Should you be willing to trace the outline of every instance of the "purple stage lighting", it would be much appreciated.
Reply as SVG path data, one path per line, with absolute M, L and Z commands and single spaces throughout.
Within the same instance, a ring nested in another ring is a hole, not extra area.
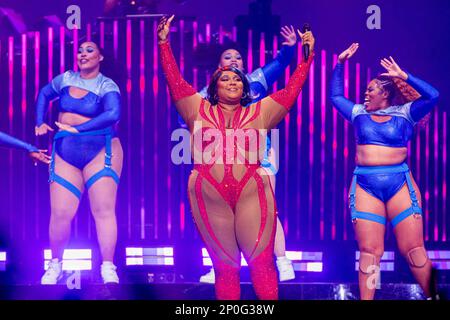
M 438 250 L 434 250 L 432 251 L 428 251 L 428 256 L 431 261 L 432 259 L 432 263 L 434 267 L 440 270 L 450 270 L 450 251 Z
M 80 270 L 92 270 L 92 253 L 91 249 L 65 249 L 63 255 L 63 265 L 62 269 L 67 271 Z M 51 250 L 47 249 L 44 252 L 44 269 L 47 270 L 49 262 L 52 258 L 52 254 Z
M 391 251 L 386 251 L 381 258 L 380 265 L 380 271 L 394 271 L 395 267 L 395 262 L 394 264 L 395 256 L 395 252 Z M 359 271 L 359 265 L 360 251 L 356 251 L 355 254 L 355 271 Z
M 0 272 L 6 270 L 7 254 L 6 252 L 0 251 Z
M 174 266 L 174 252 L 172 247 L 150 247 L 146 248 L 138 247 L 130 247 L 126 249 L 126 266 L 140 266 L 144 265 L 161 266 Z

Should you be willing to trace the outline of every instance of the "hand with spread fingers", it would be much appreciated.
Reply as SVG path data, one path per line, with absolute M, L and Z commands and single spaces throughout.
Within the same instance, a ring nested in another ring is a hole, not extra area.
M 285 40 L 282 44 L 282 45 L 293 46 L 297 43 L 297 37 L 293 26 L 291 25 L 290 27 L 286 26 L 282 27 L 280 34 L 282 35 Z
M 381 66 L 385 68 L 387 72 L 380 75 L 384 76 L 393 77 L 402 79 L 403 80 L 407 80 L 408 76 L 407 75 L 398 65 L 392 57 L 391 55 L 389 60 L 385 58 L 380 61 Z

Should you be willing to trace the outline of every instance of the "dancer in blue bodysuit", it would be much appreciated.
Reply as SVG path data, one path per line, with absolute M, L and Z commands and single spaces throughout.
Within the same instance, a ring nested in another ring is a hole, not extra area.
M 297 40 L 294 28 L 286 26 L 279 32 L 284 39 L 282 47 L 274 60 L 246 75 L 246 77 L 250 85 L 250 89 L 252 100 L 250 104 L 259 101 L 267 96 L 269 90 L 275 82 L 285 71 L 294 56 Z M 277 258 L 276 263 L 279 274 L 279 281 L 285 281 L 294 279 L 295 275 L 292 263 L 286 256 L 285 247 L 286 249 L 284 232 L 282 224 L 277 216 L 277 225 L 274 248 L 274 252 Z M 267 137 L 267 145 L 264 159 L 261 161 L 261 165 L 266 171 L 269 176 L 274 191 L 275 193 L 275 175 L 278 170 L 277 160 L 275 156 L 275 152 L 271 145 L 269 137 Z M 227 49 L 221 55 L 218 67 L 232 66 L 244 72 L 244 64 L 242 56 L 239 51 L 232 49 Z M 209 272 L 200 278 L 200 282 L 209 283 L 214 283 L 215 279 L 214 269 L 212 267 Z M 207 98 L 208 94 L 207 87 L 205 87 L 199 92 L 202 97 Z M 183 124 L 181 117 L 178 114 L 179 122 Z
M 414 126 L 437 104 L 439 94 L 437 90 L 422 80 L 402 70 L 392 57 L 380 61 L 386 72 L 371 81 L 366 91 L 364 104 L 355 104 L 344 97 L 344 83 L 343 74 L 345 61 L 354 55 L 360 44 L 354 43 L 339 56 L 337 65 L 334 70 L 331 85 L 331 101 L 340 114 L 354 125 L 357 147 L 356 167 L 349 193 L 349 205 L 360 252 L 359 267 L 359 286 L 362 299 L 373 299 L 375 291 L 372 274 L 379 271 L 380 260 L 384 250 L 384 236 L 386 220 L 390 220 L 396 237 L 399 250 L 409 263 L 411 271 L 428 298 L 436 298 L 432 266 L 424 247 L 421 201 L 421 194 L 405 161 L 407 154 L 407 144 L 412 138 Z M 411 87 L 416 91 L 415 97 L 405 95 L 405 88 L 411 91 Z
M 56 77 L 40 91 L 37 101 L 36 135 L 41 135 L 54 130 L 43 121 L 50 101 L 59 98 L 59 112 L 58 119 L 55 123 L 59 130 L 55 135 L 53 140 L 52 161 L 50 165 L 50 180 L 51 212 L 49 236 L 53 259 L 41 280 L 41 284 L 56 284 L 61 277 L 62 257 L 64 248 L 70 237 L 71 222 L 76 213 L 84 188 L 88 190 L 90 203 L 95 222 L 103 263 L 101 267 L 101 273 L 104 283 L 119 283 L 113 260 L 117 237 L 117 225 L 115 213 L 116 194 L 123 163 L 123 150 L 115 132 L 115 124 L 120 120 L 121 102 L 119 87 L 113 81 L 100 73 L 100 63 L 104 58 L 96 44 L 92 42 L 86 42 L 80 45 L 77 57 L 80 72 L 68 71 Z
M 7 134 L 0 132 L 0 146 L 8 147 L 25 150 L 29 153 L 30 158 L 34 161 L 36 166 L 38 160 L 49 165 L 50 161 L 50 157 L 46 154 L 47 150 L 41 150 L 32 145 L 22 141 Z

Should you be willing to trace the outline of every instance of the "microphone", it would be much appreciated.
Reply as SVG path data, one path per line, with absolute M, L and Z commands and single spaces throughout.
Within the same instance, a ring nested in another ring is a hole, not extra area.
M 303 44 L 302 47 L 302 52 L 305 59 L 306 60 L 308 60 L 310 53 L 310 48 L 308 44 Z M 303 24 L 302 33 L 304 33 L 308 31 L 311 31 L 311 28 L 309 24 L 307 23 Z

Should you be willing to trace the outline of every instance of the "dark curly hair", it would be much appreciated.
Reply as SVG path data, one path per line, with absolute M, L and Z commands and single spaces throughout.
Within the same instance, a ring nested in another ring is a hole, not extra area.
M 243 72 L 238 69 L 234 67 L 227 66 L 227 67 L 218 68 L 213 75 L 210 81 L 207 92 L 208 94 L 207 99 L 212 105 L 216 105 L 219 101 L 219 97 L 217 95 L 217 83 L 224 71 L 231 71 L 238 75 L 243 83 L 243 95 L 241 99 L 240 104 L 243 106 L 250 104 L 253 99 L 250 90 L 250 86 L 249 82 Z

